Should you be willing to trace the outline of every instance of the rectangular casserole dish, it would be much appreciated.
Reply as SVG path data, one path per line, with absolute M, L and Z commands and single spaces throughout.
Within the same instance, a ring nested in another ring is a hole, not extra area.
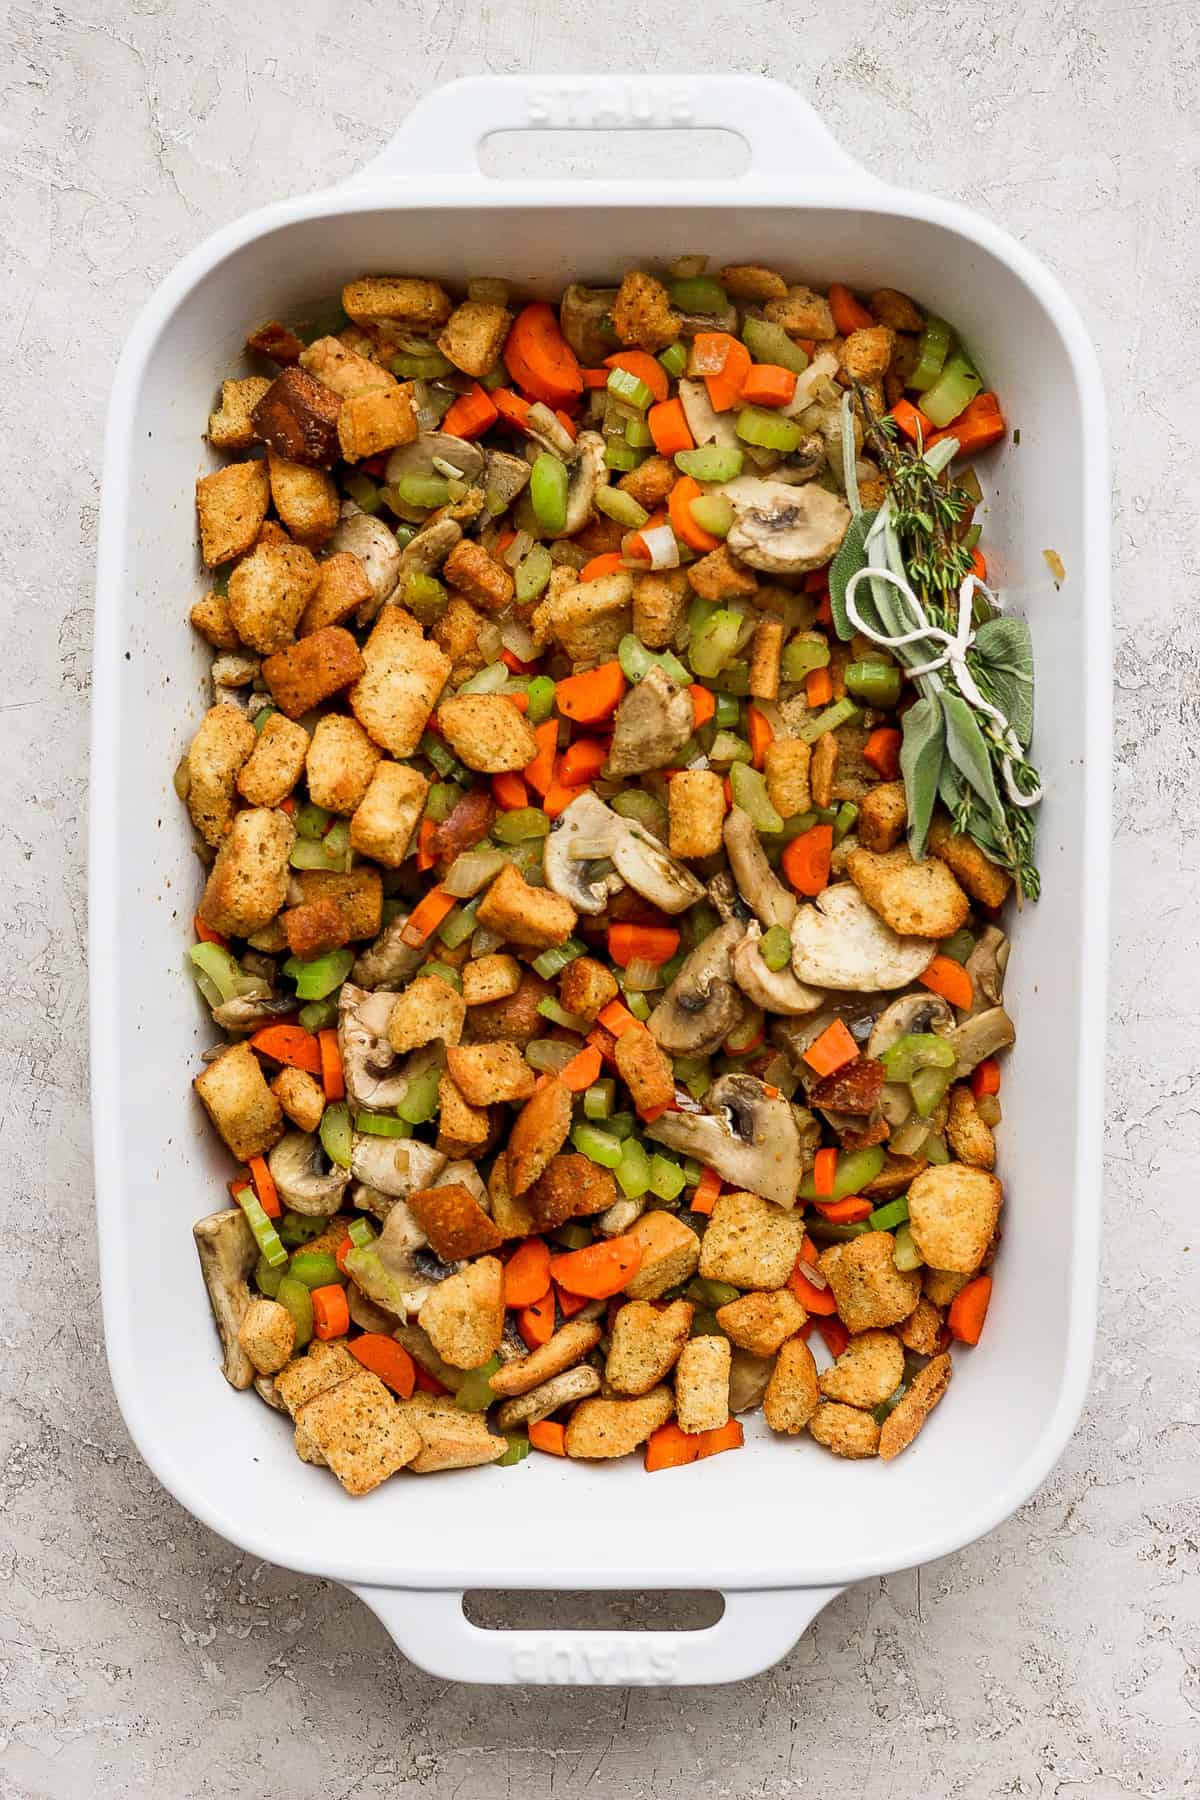
M 707 1682 L 740 1678 L 770 1665 L 844 1584 L 937 1558 L 986 1533 L 1030 1496 L 1063 1450 L 1084 1399 L 1095 1317 L 1104 1041 L 1109 762 L 1108 486 L 1104 408 L 1096 361 L 1076 312 L 1052 277 L 1019 245 L 962 208 L 884 186 L 850 162 L 795 93 L 758 77 L 483 78 L 456 83 L 419 103 L 388 150 L 348 185 L 270 207 L 213 235 L 162 284 L 132 331 L 117 372 L 107 431 L 97 596 L 91 837 L 92 1064 L 96 1175 L 107 1352 L 119 1404 L 140 1453 L 179 1502 L 245 1552 L 348 1584 L 374 1608 L 408 1656 L 441 1677 L 484 1681 Z M 749 1451 L 650 1480 L 636 1458 L 610 1467 L 534 1457 L 513 1471 L 394 1481 L 354 1504 L 332 1480 L 297 1463 L 285 1424 L 225 1385 L 191 1239 L 192 1221 L 219 1205 L 229 1165 L 188 1089 L 213 1030 L 182 969 L 199 879 L 171 772 L 207 704 L 207 658 L 184 624 L 199 583 L 192 486 L 211 459 L 200 435 L 220 378 L 235 368 L 247 326 L 267 316 L 301 317 L 359 272 L 510 276 L 537 295 L 700 250 L 720 262 L 759 259 L 796 278 L 905 288 L 955 319 L 1019 430 L 988 461 L 984 546 L 1007 603 L 1030 617 L 1043 697 L 1033 747 L 1047 786 L 1039 843 L 1045 896 L 1017 921 L 1008 996 L 1019 1038 L 1004 1084 L 1005 1236 L 985 1345 L 956 1357 L 952 1395 L 914 1447 L 894 1465 L 843 1463 L 751 1426 Z M 478 172 L 478 145 L 496 129 L 730 128 L 750 144 L 750 172 L 724 183 L 491 182 Z M 707 1631 L 672 1634 L 481 1632 L 462 1616 L 463 1589 L 486 1588 L 722 1588 L 725 1616 Z M 1057 590 L 1042 552 L 1057 549 L 1068 573 Z

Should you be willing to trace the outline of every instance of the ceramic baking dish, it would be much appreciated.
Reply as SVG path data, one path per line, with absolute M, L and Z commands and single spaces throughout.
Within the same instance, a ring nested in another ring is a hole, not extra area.
M 269 207 L 215 234 L 162 283 L 132 331 L 117 372 L 107 431 L 97 599 L 91 837 L 92 1062 L 96 1176 L 108 1359 L 121 1410 L 140 1451 L 170 1493 L 214 1530 L 252 1555 L 351 1585 L 415 1661 L 440 1676 L 478 1681 L 711 1682 L 748 1676 L 775 1661 L 843 1585 L 945 1555 L 990 1530 L 1030 1496 L 1063 1450 L 1084 1398 L 1093 1333 L 1099 1210 L 1109 785 L 1108 486 L 1103 398 L 1094 355 L 1072 303 L 1032 255 L 989 223 L 945 202 L 887 187 L 850 162 L 795 93 L 757 77 L 470 79 L 423 99 L 378 160 L 345 186 Z M 392 1481 L 358 1502 L 296 1459 L 285 1423 L 226 1386 L 191 1239 L 192 1221 L 219 1205 L 230 1169 L 188 1088 L 212 1029 L 182 968 L 200 877 L 170 775 L 206 704 L 206 656 L 184 623 L 200 581 L 191 490 L 211 458 L 200 436 L 219 378 L 235 369 L 247 325 L 268 316 L 303 317 L 360 271 L 508 275 L 536 295 L 698 250 L 720 263 L 753 258 L 820 284 L 897 285 L 949 314 L 981 357 L 1016 431 L 987 465 L 986 553 L 1009 603 L 1030 617 L 1041 679 L 1035 752 L 1047 782 L 1039 848 L 1045 896 L 1019 919 L 1008 993 L 1019 1041 L 1005 1077 L 1001 1170 L 1008 1195 L 999 1277 L 983 1348 L 957 1357 L 952 1393 L 913 1449 L 894 1464 L 849 1464 L 751 1425 L 747 1451 L 649 1479 L 637 1457 L 612 1467 L 533 1457 L 515 1469 Z M 651 152 L 645 181 L 495 182 L 481 175 L 476 151 L 493 130 L 562 128 L 730 128 L 749 144 L 750 170 L 739 180 L 655 183 Z M 489 1632 L 469 1624 L 460 1606 L 464 1589 L 723 1589 L 726 1609 L 716 1626 L 693 1633 Z M 1062 556 L 1067 579 L 1056 589 L 1044 549 Z

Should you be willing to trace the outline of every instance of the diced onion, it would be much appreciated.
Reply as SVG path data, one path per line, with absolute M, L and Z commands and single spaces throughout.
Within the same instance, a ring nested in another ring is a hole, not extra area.
M 568 848 L 569 860 L 586 862 L 608 857 L 612 844 L 611 838 L 599 839 L 572 838 Z
M 431 399 L 428 384 L 419 378 L 412 383 L 412 400 L 415 416 L 420 429 L 424 431 L 436 431 L 439 425 L 441 415 Z
M 502 660 L 490 663 L 462 684 L 458 691 L 460 695 L 469 695 L 497 693 L 509 680 L 510 672 Z
M 680 563 L 679 546 L 671 527 L 666 524 L 640 532 L 641 541 L 650 552 L 651 566 L 655 570 L 678 567 Z
M 499 628 L 503 647 L 516 657 L 519 661 L 528 662 L 535 660 L 539 654 L 539 649 L 528 626 L 519 619 L 513 618 L 505 621 Z M 527 551 L 532 542 L 531 538 L 525 547 Z
M 431 458 L 433 468 L 449 480 L 463 480 L 463 470 L 446 458 L 436 455 Z
M 689 357 L 687 375 L 697 377 L 721 373 L 728 356 L 728 343 L 718 333 L 706 333 L 703 347 L 694 342 Z
M 515 569 L 533 545 L 534 539 L 529 532 L 522 530 L 517 533 L 503 554 L 502 560 L 509 569 Z M 501 628 L 502 641 L 505 640 L 504 628 Z M 505 648 L 512 647 L 505 641 Z
M 502 935 L 484 926 L 478 926 L 471 939 L 470 948 L 472 957 L 480 957 L 496 951 L 505 941 Z
M 470 899 L 492 880 L 501 870 L 509 859 L 497 848 L 477 849 L 463 851 L 455 860 L 442 882 L 443 890 L 458 899 Z
M 835 356 L 827 352 L 819 352 L 813 359 L 808 368 L 797 377 L 796 386 L 790 401 L 780 410 L 785 416 L 795 417 L 815 401 L 826 385 L 836 375 L 838 364 Z
M 814 1265 L 802 1260 L 798 1265 L 800 1271 L 813 1286 L 822 1291 L 827 1288 L 828 1283 L 822 1272 Z
M 525 1049 L 525 1057 L 529 1065 L 540 1072 L 556 1072 L 566 1066 L 578 1051 L 578 1046 L 549 1039 L 533 1039 Z
M 490 664 L 499 658 L 503 647 L 500 630 L 492 620 L 487 620 L 478 627 L 477 641 L 480 654 L 486 655 Z M 508 672 L 505 666 L 505 670 L 506 676 Z
M 633 992 L 650 992 L 663 987 L 662 966 L 644 959 L 632 958 L 624 970 L 623 984 L 626 989 Z

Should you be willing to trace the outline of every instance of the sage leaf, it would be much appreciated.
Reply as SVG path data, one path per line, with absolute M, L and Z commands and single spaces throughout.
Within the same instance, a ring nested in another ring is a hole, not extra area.
M 902 743 L 899 758 L 905 789 L 908 819 L 907 836 L 910 853 L 915 860 L 923 858 L 934 806 L 938 796 L 945 751 L 945 729 L 941 710 L 936 700 L 926 696 L 918 699 L 904 714 Z
M 946 749 L 948 758 L 968 785 L 978 797 L 983 809 L 992 819 L 997 831 L 1004 828 L 1003 809 L 995 783 L 990 754 L 975 713 L 960 694 L 944 690 L 940 696 L 946 734 Z
M 984 623 L 976 632 L 968 663 L 988 698 L 1003 710 L 1022 748 L 1027 750 L 1032 734 L 1034 707 L 1034 662 L 1029 628 L 1025 620 L 1013 617 L 995 617 Z
M 846 611 L 846 588 L 853 576 L 867 565 L 865 540 L 875 517 L 875 511 L 860 513 L 853 518 L 829 571 L 830 602 L 835 629 L 840 640 L 849 641 L 856 631 Z M 877 618 L 873 618 L 867 601 L 866 584 L 859 584 L 855 591 L 857 609 L 873 628 L 880 628 Z

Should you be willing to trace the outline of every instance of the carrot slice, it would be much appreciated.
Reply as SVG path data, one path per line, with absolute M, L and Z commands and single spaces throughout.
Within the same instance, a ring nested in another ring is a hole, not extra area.
M 626 691 L 626 679 L 618 661 L 612 661 L 559 681 L 556 686 L 555 701 L 558 712 L 578 723 L 589 724 L 601 722 L 612 716 Z
M 795 373 L 779 365 L 767 364 L 754 364 L 747 373 L 741 389 L 740 400 L 744 403 L 770 407 L 787 405 L 792 399 L 795 391 L 796 377 Z
M 970 975 L 962 964 L 947 956 L 938 953 L 919 977 L 921 983 L 960 1010 L 969 1010 L 973 1003 L 973 985 Z
M 833 697 L 833 685 L 832 678 L 828 667 L 812 669 L 805 677 L 805 692 L 807 705 L 811 708 L 818 708 L 828 705 Z
M 580 370 L 584 391 L 606 388 L 609 371 L 605 367 L 595 368 L 589 368 L 585 367 Z
M 715 717 L 715 698 L 708 689 L 698 684 L 692 683 L 689 689 L 693 704 L 693 728 L 696 732 Z
M 784 850 L 782 864 L 785 875 L 797 892 L 807 897 L 814 897 L 823 891 L 829 880 L 833 842 L 833 827 L 827 824 L 818 824 L 791 840 Z
M 691 513 L 691 502 L 703 496 L 697 480 L 684 474 L 675 484 L 668 498 L 668 515 L 671 527 L 676 537 L 690 548 L 703 554 L 719 548 L 722 541 L 698 525 Z
M 604 358 L 605 369 L 622 369 L 636 376 L 648 386 L 657 402 L 666 402 L 669 394 L 669 380 L 665 370 L 655 357 L 644 351 L 635 348 L 622 350 Z
M 753 363 L 749 351 L 738 339 L 726 333 L 697 333 L 693 341 L 693 354 L 696 366 L 705 371 L 704 378 L 710 403 L 716 412 L 730 410 L 739 400 L 744 382 Z
M 553 784 L 558 740 L 558 721 L 552 718 L 534 728 L 534 734 L 538 744 L 538 752 L 522 772 L 524 780 L 540 795 L 544 796 Z
M 890 416 L 894 419 L 899 430 L 913 442 L 919 441 L 927 447 L 935 431 L 932 423 L 920 409 L 902 397 L 891 410 Z
M 281 1216 L 281 1206 L 276 1185 L 265 1160 L 260 1154 L 249 1158 L 248 1166 L 250 1170 L 252 1187 L 265 1213 L 272 1219 Z
M 966 1285 L 952 1300 L 947 1317 L 948 1328 L 952 1337 L 965 1344 L 974 1345 L 978 1343 L 984 1325 L 992 1291 L 992 1278 L 987 1275 L 980 1275 Z
M 970 1079 L 970 1085 L 973 1096 L 977 1099 L 999 1094 L 1001 1085 L 1001 1073 L 999 1065 L 994 1058 L 987 1058 L 978 1064 Z
M 523 433 L 527 432 L 527 421 L 531 403 L 510 389 L 499 388 L 492 391 L 491 398 L 501 419 Z
M 988 570 L 986 561 L 980 549 L 976 548 L 972 551 L 971 560 L 971 571 L 982 583 L 987 581 Z
M 551 1273 L 555 1283 L 586 1298 L 603 1299 L 620 1292 L 641 1265 L 643 1253 L 641 1242 L 628 1233 L 551 1259 Z
M 417 947 L 424 943 L 444 920 L 457 903 L 454 896 L 448 895 L 440 885 L 431 889 L 415 907 L 401 933 L 402 942 L 411 947 Z
M 723 1186 L 721 1178 L 712 1167 L 705 1166 L 693 1194 L 690 1210 L 705 1216 L 710 1215 Z
M 437 826 L 433 820 L 426 817 L 421 820 L 418 832 L 416 863 L 418 872 L 426 872 L 434 865 L 435 859 L 434 847 L 437 833 Z
M 498 420 L 498 410 L 488 393 L 478 382 L 474 382 L 468 393 L 457 398 L 444 416 L 441 427 L 443 431 L 467 440 L 483 435 Z
M 807 1257 L 801 1255 L 788 1278 L 787 1286 L 808 1312 L 819 1317 L 836 1314 L 836 1302 L 829 1287 L 819 1288 L 807 1277 L 800 1265 L 803 1260 L 815 1267 L 815 1256 Z
M 555 1298 L 558 1310 L 564 1320 L 571 1318 L 577 1315 L 589 1303 L 585 1297 L 568 1293 L 566 1290 L 556 1286 L 554 1290 Z
M 761 770 L 764 764 L 766 750 L 774 740 L 775 734 L 769 722 L 756 706 L 750 705 L 747 710 L 748 732 L 752 756 L 752 766 Z
M 741 1421 L 731 1417 L 723 1426 L 710 1429 L 699 1434 L 698 1461 L 726 1451 L 740 1449 L 744 1444 L 744 1431 Z
M 828 1026 L 802 1054 L 804 1059 L 820 1077 L 825 1078 L 846 1064 L 857 1059 L 859 1051 L 856 1041 L 843 1021 L 837 1018 Z M 818 1157 L 828 1153 L 818 1152 Z
M 350 1323 L 347 1298 L 344 1288 L 335 1283 L 313 1289 L 310 1296 L 313 1314 L 313 1332 L 317 1338 L 325 1341 L 346 1335 Z
M 831 1355 L 836 1358 L 842 1355 L 850 1341 L 850 1333 L 840 1318 L 834 1314 L 817 1318 L 817 1329 Z
M 669 1421 L 652 1433 L 646 1443 L 644 1453 L 644 1468 L 646 1472 L 655 1472 L 663 1469 L 686 1466 L 698 1459 L 704 1434 L 686 1434 L 675 1421 Z
M 556 819 L 577 796 L 588 790 L 582 786 L 567 786 L 556 781 L 551 785 L 543 799 L 542 809 L 551 820 Z
M 601 1052 L 594 1046 L 586 1044 L 583 1049 L 559 1071 L 559 1078 L 572 1092 L 581 1093 L 599 1079 L 602 1066 Z
M 577 358 L 562 333 L 555 311 L 546 302 L 534 302 L 524 307 L 511 326 L 503 350 L 503 361 L 520 389 L 552 408 L 567 405 L 584 390 Z
M 199 941 L 207 943 L 214 943 L 224 948 L 227 943 L 227 939 L 205 925 L 197 911 L 193 922 L 194 930 Z
M 1001 440 L 1006 435 L 1006 424 L 995 393 L 985 391 L 977 395 L 949 426 L 930 435 L 926 440 L 926 447 L 930 447 L 940 441 L 953 437 L 958 441 L 961 454 L 974 454 Z
M 694 441 L 680 400 L 663 400 L 648 409 L 647 422 L 656 450 L 660 455 L 669 456 L 695 448 Z
M 531 1307 L 548 1295 L 551 1287 L 549 1250 L 543 1239 L 535 1236 L 524 1240 L 503 1267 L 503 1294 L 505 1307 L 522 1308 Z
M 862 753 L 864 758 L 879 775 L 883 781 L 895 781 L 901 773 L 899 760 L 902 737 L 900 730 L 889 727 L 880 727 L 870 732 Z
M 578 579 L 581 583 L 595 580 L 613 573 L 619 573 L 624 567 L 624 560 L 619 552 L 609 552 L 595 556 L 580 570 Z
M 815 1191 L 818 1196 L 825 1198 L 832 1197 L 837 1165 L 837 1150 L 833 1148 L 825 1148 L 817 1151 L 814 1159 L 813 1178 Z
M 404 1399 L 410 1398 L 416 1384 L 416 1373 L 413 1360 L 407 1351 L 391 1337 L 382 1333 L 364 1333 L 348 1343 L 347 1347 L 355 1358 L 366 1368 L 377 1375 L 384 1384 Z
M 252 1035 L 250 1042 L 253 1049 L 281 1064 L 298 1068 L 319 1076 L 321 1072 L 321 1057 L 319 1043 L 314 1034 L 297 1025 L 275 1025 L 265 1027 Z
M 872 328 L 876 323 L 874 316 L 858 301 L 847 287 L 839 283 L 832 283 L 828 293 L 828 302 L 835 326 L 840 335 L 845 336 L 857 330 Z
M 608 931 L 608 950 L 612 961 L 623 969 L 636 960 L 660 966 L 670 960 L 679 948 L 680 934 L 677 930 L 666 927 L 653 927 L 623 922 L 611 924 Z
M 506 771 L 493 776 L 491 783 L 493 797 L 500 808 L 505 811 L 520 810 L 528 806 L 528 792 L 525 781 L 520 774 L 512 771 Z
M 321 1076 L 326 1100 L 332 1102 L 342 1100 L 345 1095 L 344 1073 L 337 1031 L 331 1028 L 319 1031 L 318 1038 L 321 1063 Z
M 533 1350 L 548 1342 L 553 1335 L 555 1324 L 555 1305 L 552 1293 L 548 1293 L 519 1311 L 517 1322 L 519 1333 L 529 1349 Z
M 528 1438 L 532 1447 L 542 1452 L 561 1457 L 566 1457 L 565 1440 L 565 1425 L 551 1420 L 543 1420 L 532 1423 L 528 1428 Z
M 825 1220 L 832 1223 L 855 1223 L 867 1218 L 873 1210 L 872 1203 L 867 1199 L 857 1196 L 848 1196 L 839 1200 L 819 1200 L 815 1202 L 816 1209 Z
M 560 760 L 559 775 L 564 785 L 573 786 L 586 785 L 598 777 L 607 760 L 609 752 L 606 744 L 594 739 L 580 738 L 568 746 Z
M 639 1023 L 631 1012 L 619 1001 L 614 999 L 603 1007 L 597 1015 L 597 1022 L 615 1038 L 619 1038 L 627 1031 Z

